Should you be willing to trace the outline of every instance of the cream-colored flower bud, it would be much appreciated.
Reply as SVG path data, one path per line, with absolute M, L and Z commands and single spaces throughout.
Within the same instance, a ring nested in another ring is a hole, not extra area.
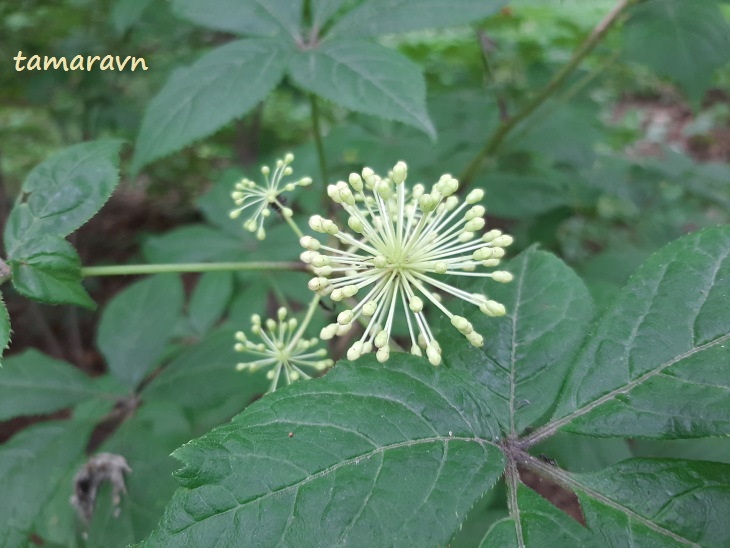
M 493 257 L 494 248 L 486 247 L 487 246 L 479 248 L 472 253 L 472 259 L 476 261 L 482 261 Z
M 482 241 L 486 243 L 490 243 L 491 242 L 498 237 L 502 235 L 502 231 L 495 229 L 493 229 L 482 235 Z
M 347 354 L 347 358 L 352 361 L 357 360 L 362 355 L 363 351 L 363 342 L 357 341 L 348 349 Z
M 441 362 L 441 354 L 439 349 L 433 344 L 429 344 L 426 348 L 426 354 L 429 361 L 433 366 L 438 366 Z
M 363 189 L 363 181 L 359 174 L 355 173 L 351 173 L 348 180 L 353 189 L 357 192 L 361 192 Z
M 417 313 L 422 312 L 424 304 L 422 299 L 416 295 L 413 295 L 409 301 L 409 307 L 412 312 Z
M 496 271 L 491 273 L 492 280 L 502 283 L 508 283 L 513 280 L 513 276 L 511 273 L 504 271 Z
M 476 332 L 477 331 L 473 331 L 466 335 L 467 340 L 475 347 L 482 347 L 484 343 L 483 336 Z
M 464 226 L 464 230 L 470 232 L 475 232 L 480 230 L 484 227 L 485 223 L 484 218 L 478 217 L 467 222 Z
M 382 329 L 376 336 L 373 342 L 376 348 L 381 348 L 385 347 L 388 343 L 388 332 Z
M 337 318 L 337 323 L 340 325 L 347 325 L 351 323 L 354 317 L 354 312 L 348 309 L 341 312 L 340 313 Z
M 509 235 L 504 234 L 499 236 L 492 241 L 493 245 L 500 247 L 507 247 L 513 243 L 513 237 Z
M 488 300 L 480 305 L 480 311 L 486 315 L 491 317 L 495 317 L 504 316 L 506 313 L 506 309 L 502 304 L 492 300 Z
M 394 167 L 392 173 L 392 178 L 393 182 L 397 185 L 403 183 L 407 176 L 407 166 L 405 162 L 399 160 Z
M 464 217 L 466 221 L 471 221 L 471 220 L 479 217 L 483 217 L 486 212 L 485 208 L 480 205 L 473 205 L 467 212 Z
M 303 236 L 300 240 L 300 245 L 306 249 L 312 251 L 316 251 L 320 249 L 321 243 L 316 239 L 310 236 Z
M 377 308 L 377 304 L 376 301 L 371 300 L 364 304 L 362 308 L 362 312 L 364 316 L 369 317 L 373 316 Z
M 320 330 L 320 339 L 324 340 L 328 340 L 332 339 L 335 335 L 339 326 L 340 325 L 336 323 L 329 324 Z

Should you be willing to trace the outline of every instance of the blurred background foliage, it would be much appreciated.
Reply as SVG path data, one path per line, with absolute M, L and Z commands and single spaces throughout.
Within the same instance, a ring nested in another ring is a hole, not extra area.
M 634 7 L 549 99 L 514 129 L 475 174 L 473 184 L 487 190 L 488 222 L 515 235 L 514 254 L 535 242 L 560 256 L 583 276 L 599 307 L 604 306 L 645 258 L 667 242 L 699 228 L 728 222 L 730 215 L 730 3 L 717 0 L 649 0 Z M 232 34 L 200 28 L 172 14 L 169 2 L 151 0 L 22 0 L 0 3 L 0 213 L 3 223 L 27 172 L 54 151 L 77 142 L 112 136 L 135 143 L 145 110 L 175 68 L 193 63 L 202 53 L 231 40 Z M 421 67 L 427 83 L 427 110 L 438 132 L 435 142 L 419 129 L 352 112 L 330 102 L 319 103 L 330 183 L 365 165 L 383 173 L 399 159 L 409 163 L 409 179 L 431 182 L 447 171 L 458 177 L 502 121 L 516 114 L 562 68 L 614 4 L 613 0 L 515 0 L 477 25 L 382 36 L 380 44 L 398 51 Z M 285 226 L 273 227 L 263 246 L 228 218 L 231 185 L 243 175 L 255 177 L 260 166 L 292 150 L 296 175 L 311 175 L 322 189 L 308 96 L 286 79 L 250 113 L 200 142 L 148 165 L 135 177 L 131 173 L 132 146 L 123 152 L 122 184 L 98 216 L 73 237 L 84 264 L 259 260 L 292 260 L 300 252 Z M 250 380 L 233 372 L 232 332 L 247 322 L 252 311 L 273 310 L 282 302 L 306 303 L 301 273 L 276 273 L 268 277 L 240 273 L 182 277 L 187 304 L 179 303 L 174 332 L 164 334 L 166 372 L 139 389 L 138 396 L 152 400 L 106 439 L 102 448 L 132 456 L 131 493 L 145 493 L 129 502 L 125 520 L 113 520 L 110 507 L 100 509 L 90 532 L 91 545 L 113 539 L 121 545 L 142 539 L 155 523 L 173 489 L 171 450 L 238 412 L 263 390 L 265 379 Z M 29 360 L 25 347 L 35 347 L 96 377 L 106 371 L 110 356 L 96 327 L 102 313 L 28 303 L 9 291 L 6 296 L 15 331 L 10 360 Z M 147 59 L 148 72 L 16 72 L 11 61 L 19 49 L 26 55 L 131 55 Z M 18 418 L 0 424 L 0 441 L 13 435 L 6 448 L 79 436 L 76 426 L 21 428 L 34 419 Z M 59 488 L 35 525 L 37 536 L 64 546 L 76 541 L 78 525 L 61 530 L 50 525 L 71 512 L 66 492 Z M 481 502 L 453 545 L 467 545 L 504 513 L 503 492 L 498 489 Z M 89 426 L 109 413 L 108 398 L 126 390 L 102 375 L 107 403 L 84 404 L 73 413 L 73 424 Z M 135 280 L 94 278 L 86 283 L 91 294 L 102 306 Z M 321 208 L 320 192 L 300 192 L 293 203 L 302 217 Z M 67 488 L 85 450 L 77 443 L 60 475 Z M 610 462 L 621 460 L 630 449 L 623 441 L 603 453 Z M 199 394 L 201 375 L 216 379 L 205 394 Z

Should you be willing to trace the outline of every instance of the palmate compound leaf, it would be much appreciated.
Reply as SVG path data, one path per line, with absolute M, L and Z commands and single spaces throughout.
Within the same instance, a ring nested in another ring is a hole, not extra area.
M 300 51 L 290 58 L 289 69 L 293 81 L 299 86 L 354 111 L 408 124 L 422 130 L 431 137 L 435 137 L 435 129 L 427 113 L 425 101 L 425 82 L 420 68 L 402 55 L 380 45 L 360 40 L 334 40 L 322 42 L 317 48 Z
M 727 435 L 730 430 L 730 226 L 702 230 L 684 237 L 666 246 L 649 258 L 630 279 L 613 304 L 598 322 L 589 341 L 581 350 L 565 385 L 552 422 L 526 438 L 532 442 L 546 437 L 559 428 L 593 436 L 621 436 L 671 439 Z
M 467 375 L 444 368 L 433 368 L 422 359 L 395 354 L 385 367 L 368 355 L 352 365 L 344 361 L 322 379 L 297 383 L 260 399 L 229 423 L 183 446 L 173 454 L 185 465 L 177 476 L 183 487 L 176 492 L 162 520 L 143 546 L 188 546 L 233 545 L 265 547 L 279 545 L 320 546 L 427 546 L 446 545 L 468 510 L 501 476 L 505 460 L 495 442 L 499 427 Z
M 444 333 L 443 354 L 447 366 L 470 372 L 489 396 L 490 406 L 504 431 L 519 433 L 548 412 L 556 400 L 572 358 L 578 350 L 591 321 L 593 309 L 588 290 L 572 269 L 552 254 L 530 247 L 504 267 L 514 275 L 514 281 L 504 285 L 482 280 L 467 286 L 468 290 L 483 293 L 505 305 L 508 314 L 501 318 L 488 318 L 478 310 L 465 309 L 463 313 L 474 325 L 474 329 L 484 335 L 484 346 L 480 349 L 466 344 L 462 336 L 447 328 Z
M 154 160 L 190 144 L 196 140 L 207 136 L 234 119 L 242 116 L 255 106 L 282 78 L 289 53 L 289 47 L 279 40 L 265 38 L 256 38 L 231 42 L 213 50 L 188 67 L 176 70 L 159 93 L 150 103 L 145 114 L 136 145 L 133 166 L 135 171 Z

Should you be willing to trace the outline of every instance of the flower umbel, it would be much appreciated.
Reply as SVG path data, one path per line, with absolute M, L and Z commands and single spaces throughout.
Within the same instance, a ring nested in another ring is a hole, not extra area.
M 293 154 L 289 153 L 282 159 L 277 160 L 274 172 L 269 178 L 271 171 L 269 166 L 263 166 L 261 171 L 265 178 L 265 186 L 259 185 L 253 181 L 245 178 L 235 184 L 235 189 L 231 194 L 237 208 L 230 212 L 230 217 L 236 220 L 247 208 L 253 208 L 251 215 L 244 221 L 243 226 L 247 231 L 256 232 L 258 240 L 263 240 L 266 235 L 264 227 L 264 220 L 271 215 L 270 206 L 281 213 L 287 219 L 293 215 L 292 210 L 285 205 L 285 201 L 279 197 L 284 192 L 291 192 L 298 186 L 309 186 L 312 182 L 312 178 L 306 177 L 281 185 L 283 177 L 291 175 L 293 171 L 290 165 L 294 159 Z
M 343 248 L 332 247 L 306 235 L 299 241 L 306 250 L 300 258 L 311 265 L 316 276 L 309 283 L 309 288 L 336 301 L 349 300 L 362 291 L 364 295 L 358 302 L 338 315 L 337 322 L 324 327 L 319 337 L 325 340 L 348 332 L 359 319 L 365 327 L 362 336 L 352 344 L 346 355 L 352 360 L 377 348 L 377 359 L 383 363 L 389 357 L 391 332 L 396 308 L 403 307 L 411 340 L 411 353 L 421 356 L 423 348 L 433 366 L 441 362 L 441 351 L 423 312 L 426 303 L 430 303 L 450 318 L 452 325 L 475 346 L 483 346 L 483 338 L 466 318 L 453 314 L 441 301 L 439 293 L 448 293 L 476 306 L 487 316 L 505 315 L 505 306 L 480 294 L 473 294 L 459 289 L 434 276 L 445 275 L 486 277 L 501 283 L 512 281 L 512 275 L 506 271 L 476 272 L 477 267 L 496 267 L 513 239 L 497 230 L 491 230 L 483 234 L 485 208 L 479 204 L 484 194 L 482 190 L 472 190 L 462 203 L 454 194 L 458 188 L 458 181 L 446 173 L 427 193 L 423 185 L 417 184 L 409 191 L 406 187 L 407 165 L 399 161 L 386 178 L 381 178 L 368 168 L 350 175 L 349 184 L 342 181 L 328 187 L 328 196 L 349 214 L 347 224 L 355 235 L 340 229 L 334 221 L 315 215 L 308 221 L 311 230 L 335 237 Z
M 234 335 L 237 341 L 234 347 L 236 351 L 244 352 L 259 357 L 252 361 L 238 363 L 236 368 L 240 371 L 247 369 L 252 373 L 263 367 L 271 367 L 266 376 L 272 381 L 269 392 L 276 390 L 283 371 L 285 383 L 289 384 L 301 378 L 307 379 L 311 377 L 301 367 L 321 371 L 332 366 L 334 361 L 325 358 L 326 349 L 312 349 L 319 342 L 317 338 L 302 339 L 303 329 L 306 325 L 307 319 L 297 331 L 298 321 L 294 318 L 287 319 L 287 309 L 281 306 L 277 313 L 277 319 L 268 319 L 263 323 L 258 313 L 252 316 L 251 333 L 261 340 L 253 343 L 241 330 Z

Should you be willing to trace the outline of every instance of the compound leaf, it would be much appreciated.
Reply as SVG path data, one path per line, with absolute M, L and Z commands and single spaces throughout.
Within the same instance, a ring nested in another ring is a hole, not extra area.
M 385 369 L 369 355 L 355 365 L 341 363 L 323 379 L 300 382 L 260 399 L 229 423 L 180 448 L 174 454 L 185 466 L 176 476 L 183 485 L 175 495 L 157 529 L 144 546 L 209 545 L 213 543 L 265 546 L 282 545 L 445 545 L 468 510 L 502 473 L 505 458 L 494 442 L 498 427 L 466 376 L 445 368 L 433 369 L 422 359 L 401 355 L 392 357 Z

